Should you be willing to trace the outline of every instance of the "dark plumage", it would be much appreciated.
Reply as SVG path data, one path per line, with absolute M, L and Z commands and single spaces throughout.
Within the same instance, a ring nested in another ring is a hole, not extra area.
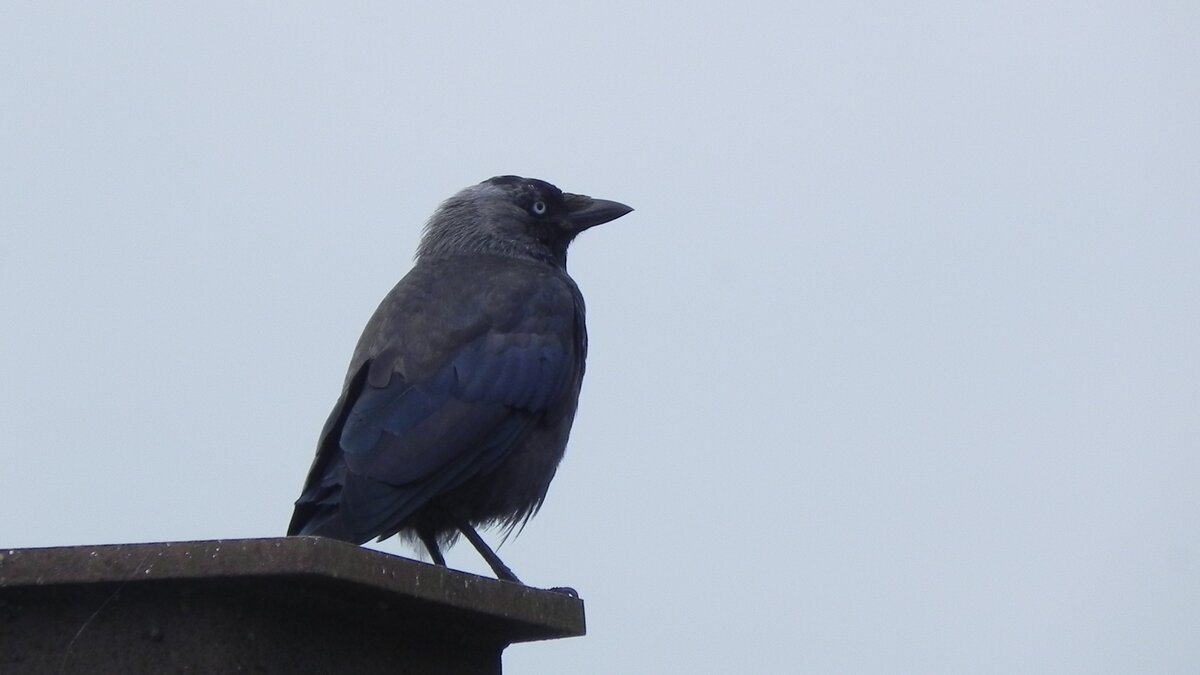
M 436 563 L 445 565 L 440 550 L 463 532 L 502 579 L 518 580 L 478 536 L 474 527 L 497 524 L 510 529 L 528 520 L 539 508 L 564 452 L 578 400 L 587 349 L 584 300 L 566 270 L 567 247 L 582 230 L 620 217 L 633 209 L 619 203 L 566 193 L 541 180 L 504 175 L 465 189 L 442 204 L 427 224 L 413 269 L 388 294 L 366 326 L 353 355 L 342 393 L 321 434 L 315 458 L 289 527 L 288 535 L 322 535 L 356 543 L 399 534 L 420 538 Z

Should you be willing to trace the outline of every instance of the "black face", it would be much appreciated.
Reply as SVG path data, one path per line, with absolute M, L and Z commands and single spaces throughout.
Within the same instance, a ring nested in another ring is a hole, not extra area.
M 496 177 L 484 182 L 494 185 L 507 187 L 514 195 L 514 203 L 531 215 L 534 219 L 548 222 L 555 218 L 565 215 L 567 211 L 562 192 L 555 186 L 545 181 L 509 175 Z

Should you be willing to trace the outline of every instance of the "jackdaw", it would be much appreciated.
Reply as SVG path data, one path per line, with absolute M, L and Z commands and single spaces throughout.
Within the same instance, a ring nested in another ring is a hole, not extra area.
M 510 533 L 538 511 L 565 450 L 583 378 L 587 345 L 584 299 L 566 270 L 567 247 L 580 232 L 633 211 L 622 203 L 566 193 L 545 181 L 502 175 L 467 188 L 443 203 L 427 223 L 411 270 L 384 299 L 366 326 L 352 357 L 342 393 L 321 433 L 315 458 L 291 519 L 287 534 L 326 536 L 358 544 L 395 535 L 421 540 L 435 564 L 446 565 L 440 548 L 452 544 L 461 531 L 503 580 L 520 581 L 478 535 L 476 527 L 498 525 Z

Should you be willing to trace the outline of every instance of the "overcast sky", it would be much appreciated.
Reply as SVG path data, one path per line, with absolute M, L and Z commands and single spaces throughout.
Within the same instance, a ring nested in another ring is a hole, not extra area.
M 1200 3 L 1152 3 L 444 3 L 310 4 L 6 3 L 0 6 L 0 445 L 0 546 L 19 547 L 282 535 L 359 332 L 381 298 L 408 269 L 424 219 L 457 189 L 498 174 L 516 173 L 635 206 L 636 213 L 586 233 L 572 248 L 570 270 L 588 298 L 591 356 L 572 441 L 542 513 L 500 554 L 531 585 L 576 587 L 587 602 L 588 637 L 509 648 L 506 673 L 1196 673 L 1200 665 Z M 468 545 L 450 553 L 452 567 L 487 572 Z

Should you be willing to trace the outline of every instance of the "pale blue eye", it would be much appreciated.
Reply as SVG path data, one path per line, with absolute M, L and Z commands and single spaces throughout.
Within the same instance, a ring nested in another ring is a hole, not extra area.
M 547 207 L 544 202 L 539 200 L 535 202 L 532 206 L 532 212 L 536 215 L 543 215 L 547 211 Z

